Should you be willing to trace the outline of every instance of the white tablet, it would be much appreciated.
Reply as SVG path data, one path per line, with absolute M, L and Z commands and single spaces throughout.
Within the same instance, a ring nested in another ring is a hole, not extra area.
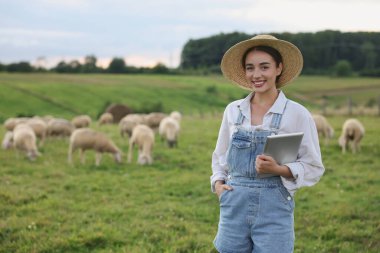
M 303 132 L 296 132 L 298 133 L 281 134 L 268 136 L 264 148 L 264 154 L 267 155 L 272 156 L 280 165 L 296 161 L 298 154 L 299 149 L 303 136 Z

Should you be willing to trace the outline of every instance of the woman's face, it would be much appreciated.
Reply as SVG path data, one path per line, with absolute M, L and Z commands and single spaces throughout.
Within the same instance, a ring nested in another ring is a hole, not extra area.
M 276 88 L 276 77 L 281 74 L 282 68 L 282 63 L 277 67 L 276 63 L 272 56 L 265 52 L 255 50 L 248 53 L 245 60 L 245 66 L 246 80 L 251 86 L 254 91 L 260 93 L 264 93 L 268 91 Z

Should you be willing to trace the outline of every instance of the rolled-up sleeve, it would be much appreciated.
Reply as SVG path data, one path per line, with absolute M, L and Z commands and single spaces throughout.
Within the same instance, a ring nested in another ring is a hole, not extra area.
M 317 131 L 313 120 L 309 112 L 303 112 L 296 122 L 297 131 L 301 131 L 305 133 L 304 134 L 301 144 L 298 157 L 295 162 L 285 164 L 291 171 L 293 175 L 293 179 L 290 179 L 282 177 L 282 181 L 284 185 L 293 196 L 296 190 L 302 187 L 308 186 L 312 186 L 318 182 L 322 176 L 325 170 L 322 161 Z
M 217 141 L 215 149 L 212 155 L 212 176 L 210 177 L 211 183 L 211 191 L 215 193 L 215 182 L 218 180 L 226 180 L 227 176 L 227 170 L 228 170 L 226 158 L 228 149 L 230 136 L 228 119 L 227 114 L 227 107 L 224 113 L 223 118 L 219 132 Z

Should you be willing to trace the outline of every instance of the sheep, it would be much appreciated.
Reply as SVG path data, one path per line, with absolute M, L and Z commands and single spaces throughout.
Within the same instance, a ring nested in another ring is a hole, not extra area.
M 47 124 L 42 119 L 35 117 L 37 118 L 32 118 L 27 121 L 26 124 L 30 126 L 33 130 L 35 133 L 37 138 L 40 140 L 39 144 L 40 148 L 44 143 L 46 137 L 47 129 Z
M 13 130 L 16 126 L 16 125 L 21 123 L 25 123 L 29 118 L 25 117 L 19 117 L 17 118 L 9 118 L 4 122 L 4 126 L 7 131 L 13 131 Z
M 343 155 L 348 147 L 349 142 L 351 142 L 351 149 L 352 153 L 357 153 L 355 152 L 360 151 L 360 143 L 362 138 L 363 138 L 365 131 L 364 127 L 360 121 L 356 119 L 352 118 L 350 118 L 345 121 L 342 128 L 342 132 L 340 137 L 339 140 L 339 144 L 342 148 L 342 151 Z
M 3 139 L 2 144 L 2 148 L 4 149 L 8 149 L 12 147 L 13 145 L 13 132 L 11 131 L 7 131 L 4 136 Z
M 163 113 L 157 112 L 153 112 L 146 115 L 145 120 L 145 124 L 151 128 L 153 129 L 157 129 L 158 128 L 160 123 L 163 118 L 167 117 L 167 115 Z
M 107 113 L 103 113 L 100 117 L 98 121 L 98 125 L 111 124 L 113 123 L 113 115 L 111 113 L 105 112 Z
M 40 153 L 38 151 L 36 144 L 36 137 L 35 133 L 32 128 L 28 125 L 24 123 L 21 123 L 16 126 L 13 131 L 13 145 L 16 149 L 20 151 L 24 151 L 29 159 L 29 160 L 33 161 L 38 156 L 40 156 Z
M 175 119 L 179 124 L 181 121 L 182 117 L 181 113 L 177 111 L 172 111 L 174 112 L 171 112 L 169 116 Z
M 68 120 L 64 119 L 60 119 L 54 118 L 49 121 L 47 125 L 47 135 L 50 136 L 64 136 L 62 137 L 70 136 L 73 130 L 74 130 L 74 126 Z
M 89 127 L 92 121 L 90 116 L 86 115 L 80 115 L 75 117 L 74 117 L 71 122 L 75 128 L 82 128 Z
M 129 143 L 128 162 L 131 163 L 132 159 L 132 154 L 133 148 L 135 144 L 138 146 L 138 158 L 137 163 L 143 165 L 148 164 L 152 164 L 153 161 L 152 156 L 152 151 L 154 144 L 154 133 L 152 129 L 145 125 L 141 124 L 138 124 L 133 130 L 132 135 L 129 141 Z
M 324 116 L 317 114 L 312 115 L 312 116 L 316 126 L 319 136 L 324 138 L 325 145 L 328 145 L 329 139 L 331 139 L 332 138 L 334 134 L 334 130 L 327 120 Z
M 96 154 L 96 163 L 95 161 L 96 166 L 99 166 L 102 157 L 102 153 L 109 153 L 113 154 L 114 158 L 117 163 L 121 163 L 121 153 L 120 149 L 116 146 L 112 140 L 108 138 L 105 134 L 88 128 L 81 128 L 73 131 L 70 137 L 70 142 L 68 152 L 68 163 L 71 164 L 73 163 L 72 156 L 73 152 L 78 149 L 80 150 L 80 154 L 82 165 L 85 161 L 84 152 L 90 149 L 95 150 Z
M 162 139 L 166 140 L 169 147 L 171 148 L 177 146 L 177 141 L 180 129 L 180 125 L 179 125 L 178 121 L 171 117 L 166 117 L 160 122 L 159 129 L 159 135 L 160 135 Z
M 145 122 L 144 119 L 144 115 L 140 114 L 128 114 L 128 115 L 124 117 L 120 120 L 119 125 L 120 135 L 123 137 L 127 134 L 129 138 L 132 134 L 133 128 L 139 124 L 143 124 Z

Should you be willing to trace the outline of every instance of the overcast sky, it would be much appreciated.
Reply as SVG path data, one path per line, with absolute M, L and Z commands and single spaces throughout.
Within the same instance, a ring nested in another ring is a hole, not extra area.
M 182 48 L 189 39 L 197 39 L 217 34 L 237 31 L 249 34 L 277 32 L 314 32 L 328 29 L 345 31 L 380 31 L 380 0 L 234 0 L 145 0 L 139 1 L 119 0 L 0 0 L 0 63 L 7 63 L 25 61 L 50 67 L 62 60 L 69 61 L 75 59 L 82 60 L 87 55 L 96 55 L 99 65 L 106 67 L 113 57 L 123 57 L 128 65 L 141 66 L 153 66 L 159 61 L 170 67 L 178 66 Z

